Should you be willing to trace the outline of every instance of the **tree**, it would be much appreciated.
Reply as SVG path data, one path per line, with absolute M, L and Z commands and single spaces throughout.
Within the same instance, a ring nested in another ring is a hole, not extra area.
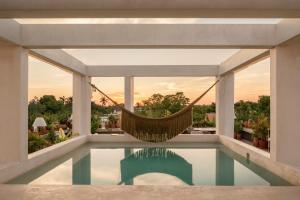
M 170 114 L 176 113 L 186 106 L 189 102 L 189 99 L 185 97 L 185 96 L 183 92 L 177 92 L 176 94 L 168 95 L 165 96 L 158 93 L 151 96 L 147 99 L 143 101 L 143 106 L 139 103 L 136 104 L 138 109 L 136 109 L 136 113 L 142 115 L 151 117 L 156 118 L 164 117 Z
M 270 96 L 260 96 L 258 102 L 257 109 L 258 107 L 258 112 L 265 115 L 265 116 L 269 117 L 270 115 Z
M 101 97 L 100 100 L 100 102 L 102 106 L 106 106 L 106 105 L 108 102 L 107 98 L 103 97 Z
M 193 126 L 198 127 L 212 127 L 216 125 L 212 122 L 207 121 L 206 117 L 206 113 L 215 113 L 215 103 L 211 103 L 210 105 L 194 105 L 193 108 Z
M 142 104 L 138 102 L 136 104 L 137 109 L 138 108 L 142 107 Z
M 39 103 L 45 106 L 45 112 L 54 113 L 58 113 L 56 112 L 62 111 L 63 107 L 64 107 L 64 103 L 61 101 L 57 101 L 55 97 L 56 96 L 50 95 L 45 95 L 39 99 Z
M 179 111 L 185 107 L 186 107 L 189 102 L 189 99 L 185 97 L 184 93 L 182 92 L 178 92 L 174 95 L 168 95 L 164 96 L 163 100 L 162 101 L 162 105 L 164 109 L 172 114 L 173 114 Z
M 161 117 L 163 117 L 165 115 L 165 111 L 163 107 L 162 102 L 164 98 L 164 96 L 158 93 L 156 94 L 154 94 L 146 100 L 143 101 L 144 108 L 145 110 L 145 114 L 148 116 L 156 118 Z

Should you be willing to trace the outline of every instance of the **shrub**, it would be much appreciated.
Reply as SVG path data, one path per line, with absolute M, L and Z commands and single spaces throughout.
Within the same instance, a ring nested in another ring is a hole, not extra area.
M 59 114 L 58 115 L 57 117 L 60 124 L 67 124 L 70 114 L 68 112 L 64 112 Z
M 54 131 L 52 130 L 50 131 L 49 131 L 45 138 L 47 140 L 51 143 L 54 144 L 57 142 L 57 137 Z
M 59 122 L 58 121 L 58 116 L 55 114 L 53 114 L 47 113 L 43 115 L 44 118 L 47 124 L 47 128 L 50 129 L 52 124 L 55 123 Z
M 269 132 L 269 121 L 268 117 L 264 116 L 265 115 L 260 115 L 257 119 L 256 124 L 254 126 L 254 131 L 255 135 L 257 135 L 259 139 L 261 139 L 266 140 L 268 136 Z
M 44 148 L 47 147 L 47 143 L 45 139 L 44 139 L 38 135 L 33 133 L 30 133 L 28 137 L 28 152 L 31 153 L 32 153 L 39 150 Z
M 117 120 L 115 116 L 111 115 L 108 117 L 109 122 L 112 124 L 118 123 L 117 122 Z
M 96 133 L 96 131 L 99 127 L 100 124 L 98 119 L 92 115 L 91 122 L 91 132 L 92 134 Z
M 237 133 L 241 132 L 243 128 L 242 125 L 241 121 L 239 120 L 235 120 L 234 125 L 234 132 Z

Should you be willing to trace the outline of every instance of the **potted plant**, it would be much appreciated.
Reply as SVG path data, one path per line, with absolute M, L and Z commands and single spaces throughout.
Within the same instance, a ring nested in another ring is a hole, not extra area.
M 259 148 L 264 149 L 266 149 L 268 146 L 268 142 L 269 126 L 269 122 L 268 118 L 262 115 L 263 116 L 258 117 L 256 124 L 254 127 L 254 131 L 256 135 L 257 135 L 259 139 L 258 144 Z
M 256 132 L 253 132 L 252 137 L 252 142 L 253 146 L 258 147 L 259 145 L 259 138 Z
M 116 128 L 117 119 L 112 115 L 110 115 L 108 119 L 109 121 L 109 127 L 112 128 Z
M 240 120 L 235 120 L 234 125 L 234 129 L 235 137 L 236 139 L 241 140 L 242 138 L 242 133 L 241 135 L 242 128 L 242 124 Z

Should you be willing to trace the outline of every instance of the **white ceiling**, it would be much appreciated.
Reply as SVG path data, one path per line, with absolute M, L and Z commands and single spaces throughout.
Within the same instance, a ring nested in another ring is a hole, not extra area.
M 65 49 L 66 52 L 73 56 L 87 65 L 217 65 L 224 61 L 234 54 L 240 50 L 238 49 Z

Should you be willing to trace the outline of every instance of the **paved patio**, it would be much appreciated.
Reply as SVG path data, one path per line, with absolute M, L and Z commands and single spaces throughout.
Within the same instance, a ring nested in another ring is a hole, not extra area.
M 300 200 L 300 187 L 254 187 L 230 187 L 198 186 L 187 187 L 181 186 L 100 186 L 43 186 L 21 185 L 0 185 L 0 200 L 30 200 L 41 199 L 46 200 L 50 199 L 63 200 L 90 200 L 94 199 L 109 200 L 117 200 L 122 199 L 141 200 L 174 200 L 178 199 L 191 200 L 212 200 L 216 199 L 229 200 L 275 200 Z

